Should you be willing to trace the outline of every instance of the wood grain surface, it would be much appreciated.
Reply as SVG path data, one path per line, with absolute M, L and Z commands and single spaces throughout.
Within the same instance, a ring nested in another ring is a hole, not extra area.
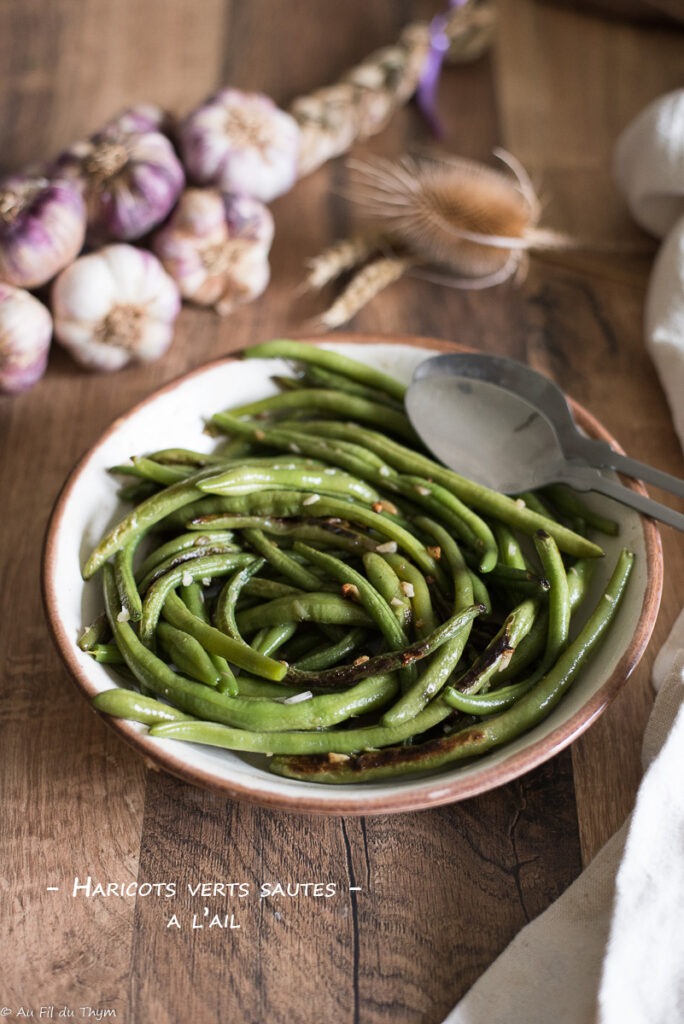
M 684 542 L 674 531 L 663 530 L 666 576 L 661 610 L 649 652 L 615 703 L 571 749 L 512 785 L 454 807 L 402 816 L 331 819 L 270 812 L 195 789 L 148 768 L 90 711 L 63 668 L 48 636 L 39 595 L 40 546 L 51 507 L 70 468 L 115 417 L 166 381 L 219 355 L 282 333 L 304 334 L 330 292 L 316 298 L 297 293 L 306 260 L 352 226 L 343 160 L 322 168 L 272 205 L 276 223 L 271 285 L 264 298 L 224 321 L 208 311 L 184 309 L 171 352 L 155 365 L 108 376 L 86 375 L 55 349 L 46 377 L 28 395 L 0 400 L 2 524 L 0 574 L 1 730 L 0 1004 L 13 1010 L 69 1007 L 82 1020 L 81 1008 L 109 1009 L 125 1024 L 204 1022 L 316 1024 L 320 1022 L 436 1024 L 521 927 L 564 890 L 630 810 L 640 775 L 639 746 L 650 702 L 649 667 L 684 599 Z M 648 101 L 682 83 L 684 38 L 680 30 L 640 25 L 525 0 L 500 0 L 496 47 L 473 65 L 445 70 L 440 93 L 448 147 L 481 160 L 502 144 L 525 163 L 543 195 L 546 224 L 584 239 L 587 249 L 534 262 L 525 282 L 467 294 L 409 278 L 391 288 L 354 319 L 352 329 L 432 335 L 525 360 L 548 373 L 604 423 L 634 457 L 684 476 L 684 467 L 658 380 L 643 347 L 640 319 L 654 247 L 633 225 L 610 180 L 610 155 L 617 133 Z M 0 161 L 4 172 L 47 158 L 127 104 L 145 98 L 184 112 L 222 82 L 267 91 L 280 104 L 329 81 L 374 48 L 394 40 L 405 22 L 437 12 L 433 0 L 341 2 L 331 0 L 58 0 L 6 0 L 0 7 Z M 355 151 L 393 155 L 431 142 L 415 108 L 407 107 L 382 134 Z M 72 895 L 73 882 L 176 883 L 177 897 Z M 258 896 L 261 883 L 334 883 L 335 896 Z M 244 883 L 250 895 L 200 898 L 186 888 L 199 882 Z M 234 929 L 192 929 L 190 921 L 208 912 L 234 916 Z M 173 913 L 184 927 L 167 927 Z

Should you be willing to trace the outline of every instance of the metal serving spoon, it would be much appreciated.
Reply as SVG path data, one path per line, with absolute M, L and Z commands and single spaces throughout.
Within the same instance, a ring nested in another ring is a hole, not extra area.
M 586 437 L 578 430 L 563 392 L 550 380 L 518 361 L 494 356 L 466 353 L 450 353 L 429 358 L 418 366 L 406 396 L 406 409 L 413 426 L 426 445 L 442 462 L 463 475 L 502 492 L 513 494 L 561 481 L 578 489 L 598 491 L 680 530 L 684 530 L 684 515 L 628 488 L 593 467 L 611 469 L 652 484 L 684 498 L 684 481 L 616 452 L 607 443 Z

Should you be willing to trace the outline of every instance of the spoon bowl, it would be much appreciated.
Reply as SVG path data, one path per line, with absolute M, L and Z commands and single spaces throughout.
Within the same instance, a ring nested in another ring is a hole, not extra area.
M 654 484 L 684 499 L 684 481 L 627 457 L 604 442 L 586 437 L 578 430 L 563 392 L 549 379 L 516 360 L 467 352 L 443 354 L 427 359 L 417 367 L 405 398 L 406 411 L 418 435 L 439 460 L 459 473 L 502 493 L 514 494 L 556 483 L 565 483 L 579 490 L 595 490 L 674 527 L 684 531 L 684 514 L 620 484 L 614 477 L 603 474 L 600 469 L 612 469 Z

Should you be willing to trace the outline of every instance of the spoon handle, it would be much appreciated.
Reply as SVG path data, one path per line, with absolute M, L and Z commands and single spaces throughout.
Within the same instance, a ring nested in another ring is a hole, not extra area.
M 651 517 L 679 530 L 684 531 L 684 514 L 677 511 L 629 488 L 610 478 L 581 466 L 573 467 L 568 466 L 568 472 L 564 479 L 567 483 L 584 490 L 591 490 L 601 493 L 637 510 L 641 513 Z
M 578 442 L 577 438 L 573 438 L 572 451 L 568 451 L 564 443 L 566 454 L 571 457 L 579 457 L 587 461 L 592 467 L 609 468 L 658 487 L 676 496 L 684 498 L 684 480 L 647 465 L 615 451 L 610 445 L 601 441 L 580 437 Z

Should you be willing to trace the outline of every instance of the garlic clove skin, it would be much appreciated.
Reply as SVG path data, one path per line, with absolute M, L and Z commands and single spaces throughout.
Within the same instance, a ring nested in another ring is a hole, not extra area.
M 125 112 L 104 130 L 91 138 L 74 144 L 58 159 L 57 166 L 61 173 L 68 175 L 80 184 L 86 204 L 88 221 L 88 240 L 94 243 L 115 240 L 129 241 L 140 238 L 163 221 L 173 207 L 185 184 L 183 168 L 169 139 L 158 130 L 125 131 L 121 126 L 127 123 L 145 124 L 145 118 L 152 115 Z
M 288 191 L 296 181 L 300 133 L 296 120 L 280 109 L 266 95 L 227 88 L 221 90 L 185 118 L 179 128 L 179 142 L 184 164 L 191 178 L 197 183 L 216 186 L 225 192 L 243 194 L 267 202 Z
M 251 301 L 264 291 L 270 278 L 268 255 L 274 232 L 273 218 L 267 207 L 258 200 L 247 196 L 224 194 L 214 189 L 186 189 L 168 223 L 153 236 L 152 247 L 167 271 L 176 282 L 183 297 L 200 305 L 214 307 L 222 316 L 232 312 L 238 305 Z
M 33 288 L 44 284 L 75 259 L 83 246 L 86 227 L 86 211 L 83 199 L 78 188 L 68 180 L 51 180 L 43 176 L 16 175 L 0 181 L 0 280 L 16 287 Z
M 153 254 L 126 244 L 115 244 L 81 257 L 58 276 L 51 291 L 56 340 L 67 349 L 78 363 L 88 369 L 109 372 L 118 370 L 132 362 L 146 363 L 156 360 L 166 352 L 172 341 L 175 320 L 180 309 L 180 297 L 176 285 Z
M 52 318 L 47 308 L 26 290 L 0 283 L 0 393 L 15 394 L 29 389 L 42 377 L 46 369 L 53 328 Z

